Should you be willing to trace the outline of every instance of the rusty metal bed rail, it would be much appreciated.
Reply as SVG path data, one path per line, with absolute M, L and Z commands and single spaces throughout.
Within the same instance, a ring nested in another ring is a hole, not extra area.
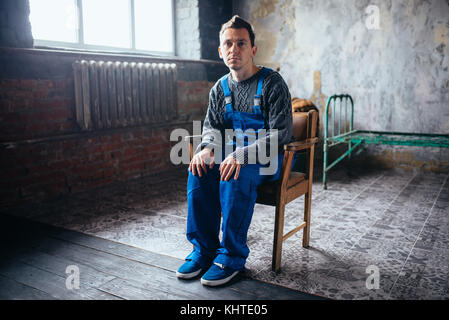
M 394 132 L 380 131 L 354 130 L 353 126 L 354 108 L 353 98 L 347 94 L 333 95 L 328 98 L 325 109 L 324 145 L 323 146 L 323 188 L 327 190 L 327 172 L 346 157 L 350 158 L 352 153 L 360 146 L 367 144 L 375 144 L 394 145 L 411 146 L 430 147 L 449 148 L 449 135 L 445 134 L 437 134 Z M 344 143 L 348 145 L 348 149 L 332 163 L 328 166 L 328 151 L 333 146 Z M 359 149 L 356 153 L 357 154 L 363 150 Z

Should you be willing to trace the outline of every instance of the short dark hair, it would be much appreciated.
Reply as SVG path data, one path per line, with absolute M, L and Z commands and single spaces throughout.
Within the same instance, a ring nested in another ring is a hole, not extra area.
M 222 25 L 219 35 L 222 36 L 226 30 L 230 28 L 237 29 L 244 28 L 248 31 L 251 43 L 252 48 L 253 47 L 255 42 L 255 35 L 252 27 L 251 24 L 246 21 L 239 16 L 238 15 L 234 15 L 230 20 Z

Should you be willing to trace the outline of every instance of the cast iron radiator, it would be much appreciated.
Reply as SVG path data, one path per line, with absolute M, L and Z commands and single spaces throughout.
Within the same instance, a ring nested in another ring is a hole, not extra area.
M 91 61 L 82 60 L 73 62 L 76 108 L 76 120 L 82 130 L 87 130 L 133 126 L 170 121 L 177 118 L 177 95 L 176 91 L 177 71 L 175 64 L 98 61 Z

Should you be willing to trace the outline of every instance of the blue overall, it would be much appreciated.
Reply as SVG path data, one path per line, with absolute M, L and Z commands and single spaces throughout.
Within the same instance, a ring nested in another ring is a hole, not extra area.
M 212 169 L 207 168 L 208 172 L 200 177 L 189 172 L 187 189 L 188 211 L 186 237 L 194 246 L 194 251 L 185 258 L 195 261 L 205 268 L 213 261 L 219 263 L 236 270 L 244 269 L 245 261 L 249 254 L 249 249 L 247 245 L 247 234 L 251 221 L 257 196 L 257 187 L 267 179 L 275 180 L 279 177 L 283 154 L 279 154 L 277 172 L 272 176 L 259 174 L 259 170 L 262 165 L 258 163 L 242 166 L 237 181 L 233 176 L 227 181 L 220 181 L 219 164 L 215 164 Z M 221 78 L 221 84 L 224 92 L 226 107 L 224 118 L 226 128 L 245 131 L 250 128 L 256 131 L 264 128 L 264 117 L 260 108 L 263 80 L 270 69 L 264 68 L 260 71 L 256 95 L 254 99 L 254 113 L 233 111 L 231 92 L 228 85 L 228 74 Z M 223 218 L 222 227 L 222 240 L 219 242 L 219 233 L 221 218 L 221 213 Z

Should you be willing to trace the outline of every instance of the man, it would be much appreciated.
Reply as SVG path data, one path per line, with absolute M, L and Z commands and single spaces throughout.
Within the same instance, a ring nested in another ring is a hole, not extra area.
M 200 280 L 203 285 L 215 286 L 227 283 L 240 272 L 244 270 L 245 262 L 249 252 L 246 242 L 257 194 L 257 186 L 268 179 L 278 179 L 280 171 L 283 145 L 292 141 L 292 122 L 291 99 L 287 85 L 278 73 L 270 69 L 256 66 L 253 60 L 257 52 L 254 33 L 250 24 L 236 15 L 221 27 L 219 54 L 231 72 L 218 81 L 210 91 L 209 104 L 204 124 L 201 144 L 190 162 L 187 195 L 188 201 L 187 238 L 195 247 L 177 273 L 178 278 L 188 279 L 193 278 L 206 271 Z M 268 165 L 250 161 L 252 155 L 272 148 L 273 144 L 277 146 L 274 154 L 270 154 L 270 161 L 277 164 L 274 174 L 261 174 L 261 169 Z M 226 129 L 232 129 L 238 133 L 247 132 L 260 133 L 252 143 L 236 144 L 234 137 L 226 133 Z M 225 154 L 221 151 L 224 144 L 233 147 L 229 154 Z M 223 219 L 222 226 L 222 240 L 219 242 L 219 234 L 221 215 Z

